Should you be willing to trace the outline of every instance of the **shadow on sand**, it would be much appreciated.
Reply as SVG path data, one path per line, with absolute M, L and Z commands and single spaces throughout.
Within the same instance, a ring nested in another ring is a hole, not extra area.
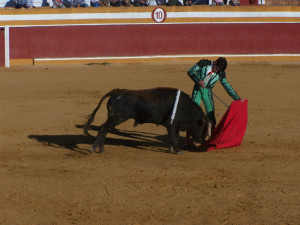
M 168 152 L 168 143 L 169 143 L 167 134 L 165 135 L 159 135 L 154 133 L 144 132 L 137 132 L 133 130 L 123 130 L 114 129 L 110 133 L 118 136 L 121 138 L 115 137 L 107 137 L 105 140 L 105 147 L 107 150 L 109 145 L 116 146 L 124 146 L 144 150 L 160 152 Z M 79 147 L 80 144 L 89 144 L 91 147 L 95 140 L 95 137 L 86 135 L 29 135 L 28 138 L 35 140 L 46 145 L 59 148 L 63 148 L 78 152 L 84 154 L 89 154 L 90 150 L 91 149 L 87 149 Z M 90 130 L 97 131 L 99 127 L 97 126 L 91 126 Z M 179 136 L 179 143 L 184 143 L 184 138 Z M 76 125 L 76 128 L 83 129 L 83 125 Z M 183 146 L 179 146 L 180 148 Z
M 159 135 L 154 133 L 144 132 L 139 132 L 131 130 L 123 130 L 113 129 L 110 133 L 118 136 L 121 138 L 115 137 L 106 137 L 104 146 L 106 150 L 108 145 L 117 146 L 124 146 L 143 150 L 169 153 L 169 142 L 167 134 L 165 135 Z M 35 140 L 45 145 L 59 148 L 63 148 L 78 152 L 84 154 L 90 154 L 90 148 L 88 149 L 79 147 L 80 144 L 87 144 L 91 146 L 95 141 L 95 137 L 87 135 L 81 134 L 83 135 L 29 135 L 28 138 Z M 203 152 L 207 150 L 191 147 L 188 151 L 193 152 Z M 178 147 L 183 150 L 184 137 L 178 136 L 178 142 L 183 144 Z M 97 126 L 91 126 L 89 130 L 96 131 L 100 128 Z M 76 125 L 76 128 L 83 129 L 84 125 Z

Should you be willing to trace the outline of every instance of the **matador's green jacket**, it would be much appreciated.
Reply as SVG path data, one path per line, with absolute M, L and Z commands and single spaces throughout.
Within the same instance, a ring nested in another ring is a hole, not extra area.
M 193 90 L 192 97 L 193 101 L 200 105 L 202 99 L 204 104 L 208 118 L 215 124 L 214 107 L 212 89 L 215 85 L 219 79 L 226 92 L 235 100 L 241 99 L 240 98 L 229 83 L 227 82 L 226 77 L 226 73 L 221 71 L 217 73 L 210 73 L 212 68 L 212 61 L 204 59 L 202 59 L 192 67 L 188 70 L 188 74 L 195 83 Z M 201 88 L 199 85 L 200 80 L 204 81 L 205 85 L 205 88 Z

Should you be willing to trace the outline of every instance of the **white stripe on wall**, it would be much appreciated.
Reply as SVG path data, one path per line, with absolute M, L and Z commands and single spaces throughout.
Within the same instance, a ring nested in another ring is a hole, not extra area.
M 147 12 L 145 13 L 85 13 L 63 14 L 38 14 L 32 15 L 34 14 L 28 15 L 0 15 L 0 21 L 17 21 L 28 20 L 32 21 L 45 20 L 72 20 L 77 19 L 75 20 L 90 19 L 136 19 L 147 18 L 151 18 L 151 12 Z
M 300 18 L 300 12 L 167 12 L 167 17 L 170 18 L 233 18 L 247 18 L 258 17 L 262 18 L 271 17 L 283 17 L 285 18 L 294 17 Z
M 0 21 L 27 21 L 50 20 L 74 20 L 97 19 L 136 19 L 151 18 L 151 12 L 144 12 L 140 13 L 85 13 L 63 14 L 40 14 L 30 15 L 26 14 L 22 15 L 0 15 Z M 274 18 L 300 18 L 300 12 L 167 12 L 167 18 L 265 18 L 269 17 Z
M 218 57 L 221 55 L 219 54 L 208 54 L 206 55 L 164 55 L 144 56 L 135 56 L 129 57 L 131 56 L 127 56 L 121 57 L 123 56 L 117 57 L 86 57 L 58 58 L 35 58 L 34 61 L 58 61 L 79 60 L 89 60 L 118 59 L 141 59 L 162 58 L 188 58 L 192 57 L 192 58 L 213 57 Z M 224 57 L 300 57 L 300 54 L 221 54 L 223 58 Z

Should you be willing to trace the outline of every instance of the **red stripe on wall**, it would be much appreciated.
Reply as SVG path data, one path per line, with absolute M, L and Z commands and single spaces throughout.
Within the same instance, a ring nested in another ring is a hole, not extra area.
M 10 35 L 11 59 L 46 58 L 71 57 L 90 57 L 115 56 L 169 55 L 194 54 L 265 54 L 288 53 L 300 53 L 300 23 L 278 23 L 248 24 L 165 24 L 143 25 L 116 25 L 70 26 L 44 27 L 16 27 L 10 28 Z
M 0 51 L 1 49 L 0 54 L 0 67 L 3 67 L 5 64 L 5 41 L 4 32 L 5 32 L 3 27 L 1 28 L 0 26 Z

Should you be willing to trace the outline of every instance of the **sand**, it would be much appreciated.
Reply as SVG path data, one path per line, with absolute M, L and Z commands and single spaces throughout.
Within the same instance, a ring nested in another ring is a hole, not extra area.
M 96 138 L 83 135 L 82 127 L 86 116 L 91 113 L 102 96 L 113 88 L 143 89 L 161 86 L 178 88 L 191 95 L 193 83 L 185 73 L 192 64 L 109 64 L 50 66 L 23 66 L 0 69 L 0 224 L 40 224 L 44 225 L 79 224 L 131 224 L 181 224 L 264 224 L 300 224 L 300 129 L 299 110 L 300 64 L 287 62 L 240 62 L 229 63 L 227 71 L 228 80 L 241 97 L 248 100 L 248 126 L 242 145 L 238 147 L 205 152 L 183 150 L 183 155 L 169 154 L 165 127 L 148 124 L 133 127 L 133 119 L 118 126 L 117 131 L 107 136 L 104 154 L 88 152 Z M 97 134 L 96 128 L 105 121 L 107 112 L 105 105 L 98 112 L 93 125 L 92 136 Z M 219 82 L 214 89 L 215 94 L 228 104 L 232 101 Z M 218 122 L 228 108 L 215 98 L 217 120 Z M 180 132 L 179 146 L 183 147 L 184 133 Z

